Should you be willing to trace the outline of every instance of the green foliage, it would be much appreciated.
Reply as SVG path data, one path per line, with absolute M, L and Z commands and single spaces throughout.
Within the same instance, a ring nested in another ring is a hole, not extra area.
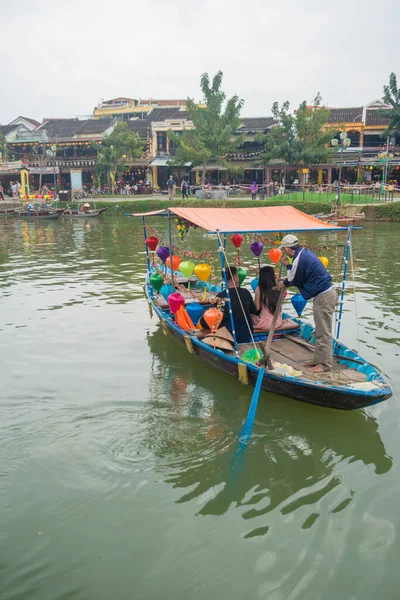
M 0 132 L 0 153 L 1 155 L 0 162 L 3 161 L 3 162 L 7 159 L 7 155 L 6 142 L 5 138 L 2 132 Z
M 329 146 L 333 131 L 324 127 L 329 117 L 329 110 L 321 104 L 322 99 L 319 92 L 313 102 L 313 107 L 307 106 L 306 101 L 302 102 L 294 114 L 288 112 L 291 104 L 287 101 L 280 106 L 276 101 L 271 109 L 276 123 L 268 134 L 257 136 L 256 140 L 264 144 L 264 151 L 262 155 L 262 160 L 266 164 L 272 159 L 277 159 L 290 165 L 299 164 L 305 165 L 327 163 L 332 152 Z
M 391 73 L 389 79 L 389 85 L 385 85 L 383 89 L 384 90 L 383 99 L 384 102 L 392 107 L 389 111 L 385 110 L 379 111 L 381 116 L 385 118 L 389 118 L 389 123 L 382 136 L 387 136 L 395 134 L 400 134 L 400 89 L 397 85 L 397 78 L 395 73 Z
M 200 86 L 203 94 L 205 106 L 199 106 L 191 99 L 187 99 L 187 109 L 194 126 L 194 130 L 184 130 L 181 135 L 168 131 L 168 137 L 177 144 L 176 154 L 171 164 L 181 166 L 188 162 L 196 166 L 203 166 L 202 180 L 204 184 L 206 166 L 211 157 L 222 163 L 225 155 L 236 150 L 243 141 L 241 136 L 235 136 L 236 131 L 240 124 L 240 113 L 244 102 L 235 95 L 226 102 L 226 95 L 221 88 L 223 73 L 219 70 L 211 82 L 208 73 L 202 74 Z
M 120 120 L 110 135 L 104 138 L 101 145 L 93 142 L 92 147 L 96 150 L 98 159 L 95 169 L 95 173 L 98 180 L 101 185 L 110 183 L 110 172 L 115 177 L 122 173 L 125 168 L 127 160 L 131 159 L 136 160 L 141 158 L 144 147 L 144 143 L 140 138 L 137 133 L 130 131 L 126 123 Z

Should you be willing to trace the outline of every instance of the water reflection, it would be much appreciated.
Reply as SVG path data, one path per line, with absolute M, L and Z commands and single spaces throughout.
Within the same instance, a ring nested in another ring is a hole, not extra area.
M 154 358 L 151 382 L 151 401 L 146 419 L 149 425 L 147 443 L 160 458 L 166 473 L 166 481 L 178 489 L 186 490 L 177 502 L 197 501 L 200 506 L 198 513 L 204 515 L 223 515 L 232 505 L 242 508 L 242 518 L 251 519 L 277 509 L 284 515 L 309 504 L 311 514 L 320 500 L 341 484 L 343 470 L 351 463 L 358 461 L 364 465 L 373 465 L 376 474 L 386 473 L 392 467 L 392 460 L 386 453 L 375 418 L 363 411 L 345 412 L 320 408 L 269 394 L 262 394 L 251 444 L 241 457 L 237 453 L 237 436 L 246 414 L 252 392 L 227 376 L 217 373 L 196 358 L 188 357 L 186 350 L 159 329 L 148 337 L 148 343 Z M 353 492 L 349 491 L 331 511 L 340 512 L 352 501 Z M 303 525 L 309 528 L 315 519 L 315 515 Z

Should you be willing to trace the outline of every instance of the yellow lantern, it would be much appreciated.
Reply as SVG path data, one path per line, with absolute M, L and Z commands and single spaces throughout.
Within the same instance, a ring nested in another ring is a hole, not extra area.
M 205 283 L 209 277 L 211 272 L 211 267 L 209 264 L 205 263 L 200 263 L 194 267 L 194 272 L 197 278 L 201 281 Z M 205 285 L 204 287 L 204 291 L 202 299 L 202 301 L 205 301 L 207 289 Z
M 320 256 L 318 257 L 320 261 L 321 261 L 325 268 L 327 268 L 329 263 L 329 261 L 327 257 L 323 256 Z

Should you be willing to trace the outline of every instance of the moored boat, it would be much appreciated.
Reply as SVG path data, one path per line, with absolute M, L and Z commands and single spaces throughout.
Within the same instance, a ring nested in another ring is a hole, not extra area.
M 0 209 L 0 216 L 8 217 L 17 216 L 17 214 L 14 208 L 7 208 L 5 209 Z
M 302 364 L 311 360 L 316 341 L 314 328 L 310 324 L 284 313 L 284 324 L 276 330 L 270 348 L 270 356 L 276 367 L 265 369 L 262 381 L 262 389 L 299 400 L 327 407 L 350 410 L 361 408 L 383 401 L 392 395 L 391 387 L 378 370 L 339 340 L 340 325 L 335 339 L 332 339 L 333 363 L 331 372 L 317 373 L 308 371 Z M 223 269 L 226 261 L 225 248 L 227 235 L 243 233 L 265 233 L 307 231 L 346 231 L 348 241 L 345 245 L 345 264 L 347 266 L 351 228 L 343 228 L 318 220 L 291 207 L 280 207 L 236 209 L 178 208 L 132 215 L 142 217 L 146 240 L 146 216 L 165 215 L 169 220 L 179 218 L 203 228 L 209 234 L 216 234 Z M 217 369 L 237 378 L 243 383 L 255 385 L 260 372 L 264 367 L 257 361 L 249 361 L 248 352 L 254 351 L 256 357 L 269 331 L 255 331 L 251 343 L 238 344 L 234 338 L 234 346 L 217 347 L 198 338 L 194 330 L 185 328 L 172 313 L 169 302 L 155 290 L 151 278 L 157 272 L 161 277 L 162 271 L 151 261 L 147 246 L 148 268 L 144 289 L 151 311 L 155 312 L 161 321 L 164 333 L 168 333 L 187 348 L 188 352 L 197 356 Z M 179 287 L 186 306 L 194 301 L 189 288 L 182 288 L 182 283 Z M 210 306 L 210 297 L 204 294 L 203 299 L 196 302 L 206 309 Z M 173 270 L 171 230 L 169 222 L 169 234 L 170 265 Z M 344 288 L 343 283 L 339 317 L 339 326 L 343 311 Z M 175 273 L 171 270 L 171 280 L 175 282 Z
M 38 219 L 53 220 L 60 218 L 64 210 L 65 209 L 58 209 L 54 210 L 42 210 L 34 211 L 36 210 L 21 211 L 17 211 L 18 216 L 23 219 L 34 220 Z
M 95 209 L 91 210 L 83 211 L 79 209 L 74 209 L 66 208 L 63 213 L 63 217 L 80 218 L 93 218 L 98 217 L 105 212 L 108 208 Z

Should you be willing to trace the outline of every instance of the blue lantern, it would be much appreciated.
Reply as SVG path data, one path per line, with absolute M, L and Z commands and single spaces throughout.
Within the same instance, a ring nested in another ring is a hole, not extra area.
M 298 293 L 291 297 L 291 302 L 298 316 L 300 317 L 305 307 L 307 302 L 300 293 Z
M 170 285 L 163 285 L 160 290 L 160 294 L 162 295 L 166 302 L 168 302 L 168 296 L 174 292 L 174 288 L 173 286 L 169 284 Z
M 198 303 L 194 302 L 192 302 L 188 304 L 187 303 L 186 310 L 194 325 L 197 325 L 198 322 L 203 313 L 204 309 L 204 307 Z
M 258 278 L 254 278 L 251 282 L 250 284 L 254 292 L 255 292 L 256 288 L 257 288 L 259 283 L 259 279 Z

